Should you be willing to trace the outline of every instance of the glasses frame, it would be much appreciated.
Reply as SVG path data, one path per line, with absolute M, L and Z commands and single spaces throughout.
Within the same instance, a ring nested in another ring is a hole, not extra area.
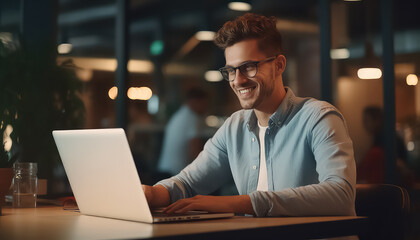
M 252 78 L 256 76 L 258 72 L 258 64 L 271 61 L 277 58 L 277 56 L 273 56 L 259 61 L 254 61 L 246 62 L 236 67 L 226 66 L 219 69 L 219 71 L 221 74 L 224 80 L 231 82 L 235 80 L 236 78 L 236 70 L 240 69 L 239 70 L 239 72 L 244 76 L 248 78 Z M 246 71 L 244 74 L 241 70 L 241 66 L 242 67 L 250 64 L 255 66 L 255 74 L 252 76 L 247 76 Z M 233 69 L 235 72 L 234 78 L 231 80 L 229 80 L 229 73 L 226 79 L 222 72 L 227 69 Z

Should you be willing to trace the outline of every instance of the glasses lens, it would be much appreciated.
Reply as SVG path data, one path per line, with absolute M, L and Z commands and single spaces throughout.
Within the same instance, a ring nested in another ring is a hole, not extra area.
M 224 79 L 229 81 L 233 81 L 235 79 L 236 71 L 235 69 L 231 67 L 226 67 L 228 68 L 222 68 L 220 71 Z
M 257 70 L 257 64 L 255 62 L 251 62 L 240 66 L 239 69 L 242 74 L 247 77 L 255 77 Z
M 222 75 L 222 76 L 224 79 L 229 81 L 229 71 L 228 70 L 224 68 L 225 69 L 220 69 L 220 71 Z

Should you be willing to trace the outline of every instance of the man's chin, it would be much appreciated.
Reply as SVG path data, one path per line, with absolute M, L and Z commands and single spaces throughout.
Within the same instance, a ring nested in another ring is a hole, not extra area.
M 241 104 L 242 109 L 252 109 L 254 108 L 254 104 L 252 103 L 251 103 L 240 101 L 240 106 Z

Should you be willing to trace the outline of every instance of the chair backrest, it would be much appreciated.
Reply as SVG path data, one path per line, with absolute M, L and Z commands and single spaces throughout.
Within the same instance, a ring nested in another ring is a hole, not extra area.
M 358 216 L 367 216 L 369 220 L 369 226 L 367 231 L 363 234 L 359 235 L 360 240 L 367 239 L 404 239 L 404 235 L 406 227 L 408 224 L 408 217 L 410 206 L 410 199 L 406 189 L 395 185 L 387 184 L 358 184 L 356 187 L 356 211 Z

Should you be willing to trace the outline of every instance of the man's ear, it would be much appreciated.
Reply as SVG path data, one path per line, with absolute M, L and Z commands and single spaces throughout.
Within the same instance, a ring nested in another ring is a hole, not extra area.
M 281 72 L 281 73 L 285 70 L 286 64 L 286 59 L 284 55 L 278 55 L 275 62 L 276 66 L 276 70 Z

